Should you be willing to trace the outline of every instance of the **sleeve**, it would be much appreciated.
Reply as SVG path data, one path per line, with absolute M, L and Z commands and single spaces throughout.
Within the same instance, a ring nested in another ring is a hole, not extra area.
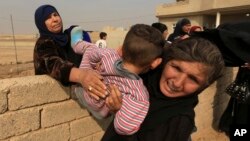
M 93 44 L 92 43 L 91 47 L 87 47 L 85 51 L 84 50 L 84 54 L 80 65 L 80 69 L 81 68 L 96 69 L 95 68 L 98 63 L 100 63 L 100 62 L 102 58 L 102 54 L 104 50 L 101 50 L 103 49 L 97 47 Z
M 80 68 L 96 69 L 95 68 L 98 62 L 99 63 L 100 63 L 102 56 L 102 54 L 103 50 L 97 47 L 93 44 L 91 44 L 91 47 L 87 47 L 85 52 L 84 53 L 81 64 L 80 63 Z M 109 110 L 105 103 L 105 99 L 96 100 L 90 96 L 87 92 L 88 91 L 84 91 L 84 95 L 83 93 L 84 98 L 86 101 L 89 107 L 92 110 L 96 112 L 103 118 L 107 117 L 109 114 Z M 87 45 L 90 44 L 86 42 L 85 44 Z
M 90 47 L 95 48 L 96 47 L 95 44 L 90 43 L 86 41 L 81 41 L 77 43 L 73 48 L 73 49 L 76 54 L 80 54 L 83 55 L 85 53 L 86 49 Z
M 66 56 L 63 56 L 63 50 L 56 46 L 53 41 L 47 40 L 46 42 L 46 40 L 40 44 L 39 40 L 35 47 L 34 52 L 34 58 L 35 74 L 47 74 L 59 81 L 64 85 L 68 85 L 72 83 L 69 82 L 69 77 L 71 69 L 76 66 L 73 63 L 66 60 Z
M 120 110 L 116 113 L 114 121 L 114 127 L 117 133 L 123 135 L 130 135 L 136 133 L 140 128 L 140 127 L 146 116 L 149 108 L 149 101 L 148 99 L 142 98 L 138 99 L 131 95 L 129 94 L 127 94 L 123 96 L 122 102 L 122 106 Z M 144 94 L 147 95 L 147 93 Z

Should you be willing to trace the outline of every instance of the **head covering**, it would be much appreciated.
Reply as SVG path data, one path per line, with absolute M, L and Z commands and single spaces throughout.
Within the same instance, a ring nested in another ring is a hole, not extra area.
M 172 41 L 171 42 L 175 40 L 177 37 L 182 36 L 189 33 L 184 32 L 182 28 L 184 26 L 188 24 L 191 24 L 190 20 L 186 18 L 183 18 L 181 19 L 177 22 L 173 33 L 169 35 L 168 41 Z
M 154 23 L 151 25 L 151 26 L 157 29 L 162 33 L 164 33 L 164 31 L 168 29 L 166 25 L 162 23 L 158 22 Z
M 198 36 L 209 40 L 215 44 L 217 45 L 217 46 L 220 50 L 221 51 L 225 61 L 226 65 L 231 66 L 229 65 L 236 66 L 241 65 L 245 63 L 246 62 L 250 62 L 250 21 L 240 21 L 242 22 L 232 23 L 226 23 L 222 24 L 215 29 L 208 29 L 204 31 L 195 33 L 194 36 Z
M 50 5 L 41 5 L 35 12 L 35 23 L 39 31 L 40 35 L 40 37 L 48 37 L 55 41 L 55 43 L 61 46 L 65 46 L 67 44 L 68 40 L 68 36 L 61 31 L 60 33 L 53 33 L 48 30 L 45 24 L 45 22 L 51 13 L 56 12 L 59 14 L 55 7 L 54 7 Z
M 192 26 L 190 29 L 189 33 L 192 34 L 193 32 L 197 32 L 194 30 L 199 29 L 201 30 L 202 28 L 199 26 Z

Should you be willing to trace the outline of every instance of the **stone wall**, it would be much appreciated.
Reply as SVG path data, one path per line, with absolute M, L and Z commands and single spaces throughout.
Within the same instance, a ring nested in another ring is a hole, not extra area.
M 110 120 L 101 121 L 97 121 L 92 118 L 85 108 L 79 106 L 76 101 L 69 87 L 64 87 L 59 83 L 53 79 L 45 75 L 40 76 L 32 76 L 0 80 L 0 141 L 99 141 Z M 224 92 L 225 86 L 231 82 L 235 73 L 231 68 L 224 72 L 227 74 L 203 92 L 199 97 L 200 101 L 198 106 L 196 108 L 196 119 L 197 131 L 192 134 L 192 141 L 227 141 L 229 140 L 223 133 L 217 132 L 218 121 L 226 105 L 229 98 Z
M 99 141 L 103 133 L 103 127 L 104 129 L 109 121 L 97 121 L 93 119 L 85 109 L 80 107 L 71 95 L 70 88 L 61 86 L 57 81 L 47 76 L 29 76 L 20 78 L 4 79 L 0 80 L 0 140 L 7 141 Z

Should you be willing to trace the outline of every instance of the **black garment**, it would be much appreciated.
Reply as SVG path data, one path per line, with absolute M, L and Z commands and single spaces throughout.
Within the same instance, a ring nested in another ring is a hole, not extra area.
M 215 29 L 208 29 L 202 32 L 195 32 L 194 36 L 202 37 L 209 40 L 215 44 L 216 44 L 222 53 L 223 56 L 226 64 L 226 66 L 240 66 L 244 64 L 246 62 L 250 62 L 250 21 L 243 21 L 245 22 L 231 23 L 226 23 L 221 25 L 217 28 Z
M 231 97 L 227 107 L 222 116 L 220 120 L 219 127 L 220 130 L 225 132 L 228 136 L 229 135 L 229 131 L 230 125 L 235 124 L 249 124 L 250 126 L 250 103 L 242 104 L 244 103 L 239 103 L 235 98 Z M 244 77 L 250 80 L 250 70 L 249 70 L 245 68 L 239 68 L 238 74 L 236 75 L 242 75 L 240 74 L 244 73 Z M 250 90 L 250 85 L 249 88 Z M 249 103 L 249 100 L 248 101 Z
M 162 68 L 158 68 L 142 76 L 144 83 L 148 90 L 150 95 L 150 105 L 148 113 L 138 132 L 133 135 L 127 136 L 123 135 L 119 135 L 115 132 L 113 123 L 111 123 L 109 127 L 106 131 L 101 141 L 187 141 L 195 126 L 194 123 L 194 115 L 195 117 L 194 108 L 198 102 L 198 95 L 193 95 L 188 97 L 178 98 L 168 98 L 160 92 L 159 83 L 162 71 Z
M 67 45 L 63 47 L 57 45 L 52 39 L 48 38 L 40 37 L 37 41 L 34 50 L 33 58 L 34 62 L 35 73 L 36 75 L 47 74 L 59 81 L 64 85 L 70 85 L 69 78 L 70 72 L 73 67 L 77 67 L 79 66 L 81 61 L 82 55 L 78 55 L 74 53 L 73 49 L 68 45 Z
M 250 63 L 250 21 L 240 21 L 242 22 L 232 23 L 226 23 L 219 26 L 218 28 L 214 29 L 209 29 L 203 32 L 196 32 L 194 36 L 197 36 L 205 38 L 211 41 L 217 45 L 221 52 L 224 58 L 225 62 L 227 66 L 240 66 L 247 62 Z M 223 131 L 228 134 L 229 134 L 229 126 L 232 124 L 250 124 L 250 104 L 244 104 L 238 103 L 237 99 L 231 98 L 226 109 L 223 114 L 220 120 L 219 127 L 219 129 Z M 248 71 L 245 73 L 250 73 L 250 70 L 246 69 L 245 68 L 244 71 Z M 243 69 L 239 69 L 239 72 L 243 71 L 243 70 Z

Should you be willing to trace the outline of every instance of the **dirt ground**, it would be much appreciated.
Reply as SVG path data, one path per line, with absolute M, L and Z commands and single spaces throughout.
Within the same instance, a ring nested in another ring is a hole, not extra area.
M 0 79 L 4 79 L 8 78 L 26 76 L 30 75 L 34 75 L 33 62 L 33 50 L 35 43 L 36 39 L 34 36 L 28 35 L 24 35 L 16 36 L 16 41 L 14 45 L 14 43 L 11 37 L 12 36 L 2 36 L 4 35 L 0 36 Z
M 29 63 L 15 64 L 10 64 L 0 65 L 0 79 L 5 79 L 9 78 L 18 77 L 34 75 L 34 71 L 33 62 L 29 62 Z

